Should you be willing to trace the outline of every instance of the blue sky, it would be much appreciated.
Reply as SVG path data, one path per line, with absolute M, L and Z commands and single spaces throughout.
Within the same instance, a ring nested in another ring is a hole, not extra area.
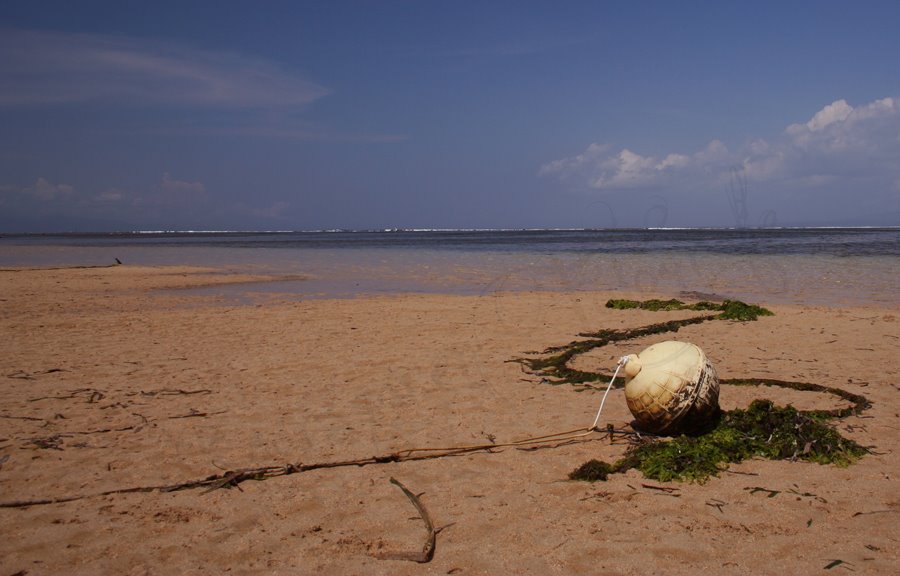
M 490 2 L 369 1 L 289 2 L 52 2 L 8 0 L 0 10 L 0 231 L 76 231 L 153 229 L 503 228 L 536 227 L 831 225 L 900 225 L 900 2 Z

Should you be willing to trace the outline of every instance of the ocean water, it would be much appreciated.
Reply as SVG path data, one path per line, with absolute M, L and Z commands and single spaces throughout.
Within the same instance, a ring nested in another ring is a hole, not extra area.
M 900 304 L 900 228 L 817 229 L 535 230 L 449 231 L 426 230 L 283 232 L 163 232 L 0 236 L 0 268 L 110 264 L 117 258 L 126 264 L 211 266 L 230 271 L 302 275 L 307 279 L 216 289 L 220 292 L 261 291 L 287 293 L 302 297 L 342 297 L 376 293 L 421 292 L 481 294 L 503 291 L 548 290 L 611 290 L 655 292 L 667 294 L 698 293 L 763 302 L 832 305 L 876 304 L 894 306 Z

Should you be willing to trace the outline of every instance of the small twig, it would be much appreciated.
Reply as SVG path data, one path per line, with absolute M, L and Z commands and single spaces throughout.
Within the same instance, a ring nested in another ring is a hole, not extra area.
M 741 471 L 728 469 L 723 470 L 727 473 L 739 475 L 754 476 L 759 476 L 759 474 L 757 473 Z
M 191 409 L 190 413 L 183 415 L 170 416 L 167 418 L 172 419 L 186 418 L 197 417 L 204 417 L 221 414 L 227 412 L 227 410 L 223 410 L 215 412 L 211 412 L 207 413 L 205 412 L 201 412 Z
M 596 440 L 596 438 L 592 439 L 575 439 L 563 440 L 550 445 L 551 444 L 546 445 L 523 447 L 516 447 L 515 449 L 520 451 L 529 452 L 550 448 L 554 448 Z M 503 450 L 498 450 L 486 449 L 490 453 L 499 453 Z
M 212 394 L 212 391 L 208 389 L 188 390 L 165 388 L 164 389 L 147 391 L 140 391 L 139 394 L 143 396 L 155 396 L 178 395 Z M 135 395 L 133 393 L 128 395 Z
M 678 491 L 680 488 L 672 487 L 660 486 L 645 484 L 641 484 L 642 487 L 654 490 L 658 490 L 670 494 Z
M 824 568 L 825 570 L 829 570 L 843 564 L 845 568 L 851 571 L 856 571 L 852 568 L 849 567 L 853 565 L 846 561 L 840 559 L 835 559 L 828 563 Z
M 48 399 L 72 399 L 84 394 L 89 393 L 88 402 L 91 403 L 95 402 L 105 397 L 102 391 L 91 388 L 84 388 L 80 389 L 71 390 L 68 395 L 50 396 L 32 398 L 28 399 L 29 402 L 33 402 Z
M 137 431 L 142 428 L 143 424 L 133 425 L 116 428 L 111 428 L 99 429 L 84 431 L 75 431 L 67 433 L 70 435 L 82 435 L 101 434 L 115 432 L 119 432 L 130 431 L 132 430 Z
M 32 421 L 44 421 L 44 419 L 35 417 L 23 416 L 4 415 L 0 415 L 0 418 L 13 419 L 25 420 Z
M 865 515 L 885 513 L 895 513 L 900 512 L 900 510 L 894 509 L 887 509 L 883 510 L 877 510 L 861 512 L 857 512 L 852 515 L 852 517 L 856 517 L 861 515 Z
M 555 546 L 548 550 L 548 552 L 550 552 L 556 550 L 560 548 L 567 543 L 571 541 L 571 538 L 565 538 L 565 539 Z
M 762 487 L 747 487 L 743 490 L 749 490 L 752 495 L 758 492 L 764 492 L 768 494 L 767 498 L 772 498 L 776 496 L 781 493 L 781 491 L 769 489 Z

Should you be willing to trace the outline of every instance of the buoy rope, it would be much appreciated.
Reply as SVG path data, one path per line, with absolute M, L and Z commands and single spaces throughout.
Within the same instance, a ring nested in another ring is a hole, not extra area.
M 619 359 L 614 373 L 609 383 L 603 396 L 593 424 L 589 427 L 588 432 L 595 430 L 600 417 L 608 394 L 621 368 L 627 364 L 628 360 L 628 356 L 624 356 Z
M 309 464 L 289 464 L 285 466 L 267 466 L 259 468 L 243 468 L 199 480 L 189 481 L 167 486 L 141 486 L 115 489 L 97 493 L 34 500 L 0 501 L 0 508 L 17 508 L 56 503 L 68 502 L 93 497 L 140 492 L 169 492 L 186 489 L 205 487 L 210 491 L 228 486 L 236 485 L 245 480 L 252 479 L 258 480 L 302 472 L 310 470 L 429 459 L 480 451 L 489 451 L 504 447 L 521 447 L 531 445 L 559 446 L 585 437 L 597 432 L 605 432 L 611 440 L 616 435 L 630 436 L 637 433 L 609 426 L 603 430 L 596 429 L 607 396 L 620 370 L 628 361 L 627 357 L 622 357 L 618 362 L 614 373 L 603 396 L 597 415 L 592 425 L 586 430 L 582 428 L 527 438 L 509 442 L 447 447 L 408 448 L 386 455 L 350 460 Z
M 547 441 L 563 442 L 584 437 L 596 432 L 602 432 L 597 427 L 606 399 L 621 369 L 628 361 L 628 356 L 623 356 L 618 361 L 613 375 L 601 400 L 600 406 L 592 425 L 586 429 L 580 428 L 541 436 L 531 437 L 510 442 L 447 447 L 413 448 L 399 451 L 398 454 L 409 456 L 414 453 L 425 452 L 464 452 L 482 450 L 488 450 L 493 448 L 510 447 L 541 443 Z

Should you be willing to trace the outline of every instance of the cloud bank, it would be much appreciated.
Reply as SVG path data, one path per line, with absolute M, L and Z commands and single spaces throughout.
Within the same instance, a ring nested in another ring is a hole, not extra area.
M 95 102 L 125 106 L 158 106 L 232 108 L 294 108 L 304 106 L 328 94 L 329 90 L 293 71 L 273 63 L 232 53 L 200 50 L 170 42 L 113 36 L 7 29 L 0 29 L 0 67 L 4 72 L 0 77 L 0 106 L 35 106 Z
M 628 149 L 616 150 L 612 145 L 593 143 L 579 155 L 549 162 L 540 167 L 539 175 L 556 177 L 579 188 L 585 187 L 599 191 L 660 191 L 689 194 L 707 191 L 720 191 L 733 183 L 735 170 L 756 190 L 788 196 L 801 189 L 821 193 L 823 198 L 836 201 L 853 197 L 871 210 L 900 210 L 900 99 L 888 97 L 855 107 L 842 99 L 823 107 L 807 121 L 792 124 L 774 138 L 753 140 L 737 150 L 729 150 L 721 141 L 713 140 L 703 149 L 692 154 L 672 153 L 662 156 L 645 156 Z

